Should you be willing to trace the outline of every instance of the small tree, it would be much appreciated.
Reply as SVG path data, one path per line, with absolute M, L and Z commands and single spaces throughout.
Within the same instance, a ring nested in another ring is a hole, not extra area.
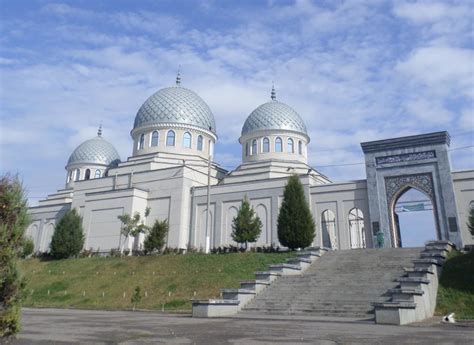
M 255 242 L 258 238 L 261 232 L 262 224 L 261 220 L 250 205 L 250 204 L 246 195 L 238 211 L 237 216 L 233 218 L 232 228 L 233 230 L 231 235 L 234 241 L 245 244 L 245 250 L 248 246 L 248 242 Z
M 18 257 L 23 253 L 24 234 L 25 230 L 29 224 L 29 218 L 27 214 L 27 203 L 21 183 L 17 177 L 13 177 L 5 175 L 0 178 L 0 337 L 5 337 L 13 335 L 19 332 L 21 327 L 20 318 L 21 303 L 22 295 L 25 285 L 24 279 L 20 277 L 17 267 L 17 263 Z
M 160 251 L 165 244 L 166 237 L 169 230 L 168 222 L 166 219 L 162 221 L 156 220 L 144 242 L 144 248 L 147 253 L 151 253 L 156 250 Z
M 135 288 L 131 298 L 131 302 L 133 306 L 133 311 L 135 311 L 136 306 L 141 300 L 141 290 L 139 286 L 135 286 L 137 287 Z
M 51 249 L 50 253 L 53 258 L 58 259 L 73 257 L 77 256 L 83 248 L 85 236 L 84 235 L 82 225 L 82 217 L 77 212 L 75 208 L 67 211 L 57 224 L 51 241 L 50 248 Z
M 289 179 L 284 191 L 284 198 L 280 210 L 278 218 L 278 237 L 281 244 L 293 250 L 297 248 L 303 248 L 309 246 L 313 241 L 315 234 L 315 224 L 305 196 L 303 187 L 297 175 L 292 175 Z
M 470 232 L 474 237 L 474 207 L 470 207 L 468 218 L 468 222 L 467 225 Z
M 135 212 L 132 218 L 129 214 L 120 215 L 116 217 L 121 221 L 123 225 L 121 230 L 121 234 L 126 237 L 124 241 L 121 245 L 121 254 L 124 250 L 125 241 L 126 242 L 130 236 L 135 237 L 142 233 L 143 233 L 149 230 L 149 227 L 144 224 L 144 220 L 141 217 L 139 212 Z M 147 206 L 144 213 L 144 218 L 146 218 L 150 213 L 151 209 Z

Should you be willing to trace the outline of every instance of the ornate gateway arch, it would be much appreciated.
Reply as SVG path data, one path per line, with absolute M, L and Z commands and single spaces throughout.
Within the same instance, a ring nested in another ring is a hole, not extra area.
M 361 145 L 364 152 L 367 175 L 367 184 L 372 233 L 374 236 L 381 231 L 384 235 L 384 246 L 399 247 L 401 243 L 399 230 L 396 224 L 394 210 L 398 198 L 412 187 L 425 194 L 430 200 L 433 206 L 436 228 L 433 230 L 439 240 L 449 240 L 457 244 L 461 242 L 456 215 L 456 206 L 448 152 L 450 138 L 447 132 L 432 133 L 363 143 Z

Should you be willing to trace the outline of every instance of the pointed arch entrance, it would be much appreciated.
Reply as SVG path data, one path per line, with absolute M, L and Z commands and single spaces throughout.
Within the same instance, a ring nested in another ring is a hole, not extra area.
M 430 204 L 429 208 L 432 209 L 435 230 L 434 231 L 434 239 L 442 239 L 436 210 L 436 201 L 434 191 L 432 175 L 430 173 L 426 174 L 409 175 L 386 178 L 386 186 L 390 223 L 390 240 L 392 247 L 403 247 L 402 234 L 400 226 L 400 218 L 399 214 L 401 210 L 400 205 L 397 207 L 399 201 L 407 193 L 413 193 L 416 191 L 424 197 L 428 202 L 424 202 L 423 207 L 425 208 L 424 204 Z

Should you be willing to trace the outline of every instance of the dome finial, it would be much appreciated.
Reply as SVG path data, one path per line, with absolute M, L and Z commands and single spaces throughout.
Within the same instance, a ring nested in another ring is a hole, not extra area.
M 176 86 L 180 86 L 181 82 L 180 70 L 180 66 L 179 65 L 176 79 Z
M 271 95 L 271 99 L 274 101 L 276 101 L 276 92 L 274 87 L 274 83 L 272 80 L 272 86 Z
M 100 138 L 102 134 L 102 124 L 101 121 L 97 132 L 97 134 Z

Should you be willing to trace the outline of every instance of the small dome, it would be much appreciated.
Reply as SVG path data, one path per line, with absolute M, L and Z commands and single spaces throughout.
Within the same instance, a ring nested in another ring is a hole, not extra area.
M 242 130 L 242 135 L 243 135 L 253 132 L 265 130 L 288 130 L 303 133 L 307 136 L 307 130 L 305 125 L 298 113 L 289 106 L 281 102 L 274 100 L 263 104 L 262 104 L 249 115 L 244 124 Z
M 212 132 L 216 134 L 216 129 L 214 117 L 208 105 L 194 92 L 188 89 L 177 86 L 162 89 L 150 96 L 140 108 L 135 118 L 134 125 L 134 129 L 144 126 L 163 123 L 175 123 L 186 124 L 196 126 Z
M 69 158 L 67 165 L 78 164 L 84 165 L 84 164 L 112 166 L 116 166 L 120 161 L 120 157 L 117 151 L 111 143 L 102 138 L 100 129 L 99 131 L 99 135 L 92 139 L 86 141 L 79 145 L 73 152 Z

